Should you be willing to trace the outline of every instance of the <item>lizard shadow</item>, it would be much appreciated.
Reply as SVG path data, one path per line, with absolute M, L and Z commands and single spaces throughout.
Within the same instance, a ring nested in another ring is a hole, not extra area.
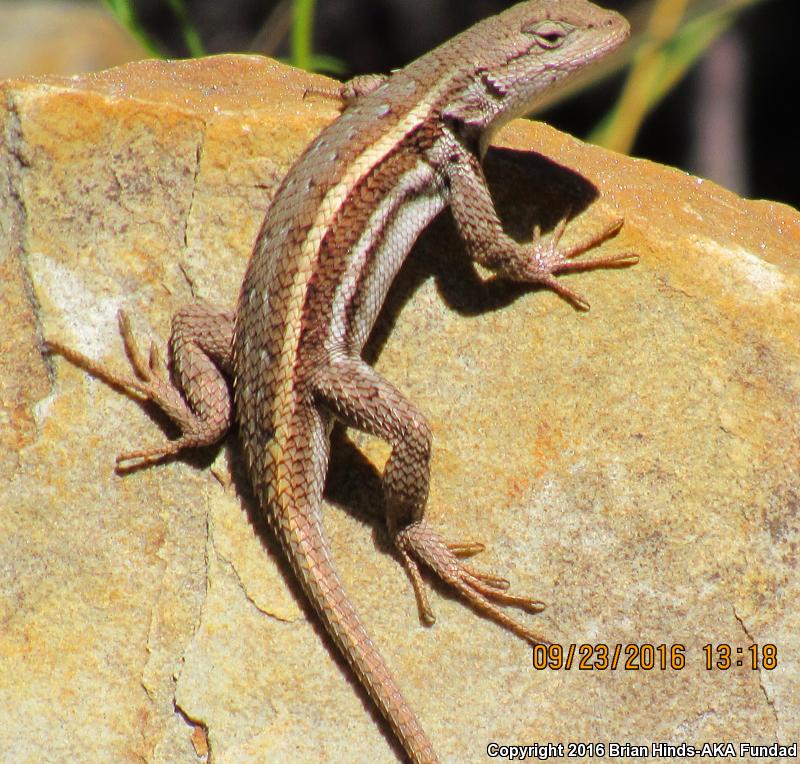
M 437 290 L 447 306 L 466 318 L 505 308 L 524 294 L 541 290 L 541 286 L 513 283 L 494 276 L 482 277 L 468 256 L 449 213 L 445 212 L 434 221 L 420 237 L 393 284 L 363 354 L 366 361 L 372 365 L 378 359 L 394 327 L 416 291 L 431 277 L 435 280 Z M 582 176 L 534 152 L 492 148 L 487 154 L 484 169 L 496 208 L 505 231 L 519 241 L 530 240 L 534 224 L 547 234 L 563 219 L 573 217 L 588 207 L 599 195 L 597 188 Z M 334 427 L 325 496 L 327 500 L 372 528 L 375 549 L 399 559 L 386 530 L 380 471 L 363 455 L 346 435 L 343 426 Z M 432 576 L 425 575 L 425 583 L 439 595 L 464 601 L 451 587 Z M 415 599 L 409 583 L 408 597 Z M 418 403 L 424 412 L 424 400 Z
M 439 294 L 447 306 L 468 318 L 504 308 L 525 294 L 546 289 L 540 285 L 516 283 L 493 275 L 483 278 L 468 254 L 447 209 L 422 234 L 392 286 L 365 353 L 365 358 L 371 363 L 378 357 L 403 308 L 424 281 L 433 276 Z M 534 225 L 547 235 L 563 219 L 573 219 L 599 197 L 599 190 L 583 176 L 535 152 L 493 148 L 486 155 L 484 170 L 495 207 L 506 233 L 519 242 L 531 241 Z M 558 279 L 569 279 L 568 275 Z
M 380 355 L 392 331 L 414 294 L 428 279 L 434 278 L 438 292 L 448 306 L 462 316 L 470 317 L 501 309 L 527 293 L 541 289 L 535 285 L 516 284 L 496 277 L 483 278 L 469 258 L 449 214 L 445 211 L 421 236 L 393 284 L 363 354 L 366 361 L 372 365 Z M 519 241 L 530 240 L 534 224 L 547 233 L 562 219 L 577 215 L 599 196 L 597 188 L 580 175 L 538 154 L 504 149 L 491 149 L 487 156 L 484 168 L 495 205 L 506 232 Z M 331 441 L 331 455 L 325 489 L 325 500 L 371 528 L 376 551 L 399 559 L 386 530 L 381 473 L 359 450 L 341 425 L 335 425 Z M 347 668 L 347 664 L 326 637 L 324 642 L 334 661 L 341 666 L 362 698 L 366 709 L 381 727 L 386 728 L 366 693 Z M 464 601 L 451 587 L 424 572 L 425 584 L 440 596 Z M 297 594 L 307 613 L 312 612 L 293 576 L 286 574 L 287 583 Z M 411 618 L 417 617 L 414 594 L 410 582 L 406 594 L 411 602 L 407 609 Z M 324 629 L 313 615 L 310 619 L 323 637 Z M 386 732 L 387 741 L 395 745 L 394 737 Z M 268 546 L 278 546 L 271 539 Z

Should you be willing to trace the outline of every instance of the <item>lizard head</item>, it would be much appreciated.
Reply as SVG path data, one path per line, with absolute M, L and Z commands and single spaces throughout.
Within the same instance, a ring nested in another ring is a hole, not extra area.
M 528 113 L 576 74 L 621 45 L 629 35 L 629 24 L 620 14 L 602 9 L 586 0 L 528 0 L 476 25 L 439 48 L 446 55 L 457 60 L 442 111 L 443 117 L 464 131 L 480 133 L 482 148 L 498 128 L 511 119 Z

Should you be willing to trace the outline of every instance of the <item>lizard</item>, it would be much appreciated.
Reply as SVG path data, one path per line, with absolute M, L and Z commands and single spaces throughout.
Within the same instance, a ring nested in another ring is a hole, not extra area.
M 133 373 L 121 374 L 58 342 L 47 341 L 48 348 L 129 394 L 155 403 L 179 427 L 179 437 L 117 456 L 118 469 L 147 465 L 222 440 L 235 421 L 255 497 L 316 614 L 412 762 L 428 764 L 438 761 L 434 748 L 343 588 L 322 526 L 321 502 L 329 455 L 331 426 L 336 420 L 384 439 L 392 446 L 382 477 L 387 528 L 397 554 L 410 579 L 423 622 L 434 622 L 419 567 L 424 567 L 452 587 L 477 610 L 533 645 L 547 641 L 500 607 L 509 604 L 536 613 L 545 606 L 538 600 L 509 593 L 509 581 L 469 566 L 464 559 L 484 549 L 480 542 L 446 543 L 425 519 L 433 435 L 425 418 L 399 390 L 363 360 L 361 354 L 391 284 L 421 231 L 448 206 L 470 258 L 503 278 L 550 288 L 581 309 L 589 303 L 556 277 L 563 272 L 632 265 L 639 260 L 633 253 L 574 259 L 619 233 L 621 218 L 568 250 L 560 245 L 566 217 L 545 237 L 536 226 L 531 242 L 521 243 L 505 234 L 480 167 L 491 138 L 509 119 L 526 114 L 552 90 L 623 43 L 630 29 L 623 17 L 584 0 L 527 0 L 478 23 L 393 74 L 361 76 L 342 86 L 343 112 L 313 140 L 280 183 L 260 228 L 234 309 L 194 302 L 174 314 L 166 363 L 154 341 L 147 359 L 138 347 L 127 312 L 119 311 L 119 327 Z

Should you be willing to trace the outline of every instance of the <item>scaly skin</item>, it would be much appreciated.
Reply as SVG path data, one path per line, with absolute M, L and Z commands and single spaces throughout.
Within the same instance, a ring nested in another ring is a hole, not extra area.
M 537 613 L 540 602 L 506 593 L 508 582 L 466 566 L 460 558 L 481 550 L 480 544 L 446 544 L 423 518 L 428 492 L 431 432 L 422 414 L 394 387 L 361 359 L 361 352 L 391 284 L 421 230 L 448 205 L 472 259 L 513 280 L 546 285 L 582 307 L 587 303 L 554 278 L 564 271 L 633 264 L 634 255 L 579 260 L 573 258 L 619 232 L 621 220 L 569 252 L 558 249 L 563 223 L 549 239 L 520 244 L 504 234 L 479 164 L 491 135 L 507 120 L 528 112 L 542 96 L 622 43 L 629 33 L 625 19 L 583 0 L 531 0 L 481 22 L 388 77 L 360 77 L 343 90 L 348 108 L 309 145 L 279 187 L 258 236 L 235 312 L 198 304 L 182 309 L 174 319 L 170 345 L 171 377 L 154 348 L 148 361 L 139 352 L 124 313 L 119 324 L 137 378 L 118 375 L 55 342 L 50 347 L 99 376 L 157 404 L 181 427 L 181 437 L 162 445 L 121 455 L 117 463 L 149 462 L 222 439 L 235 416 L 255 493 L 314 609 L 413 762 L 438 761 L 431 744 L 344 591 L 332 561 L 321 518 L 320 508 L 329 452 L 328 436 L 333 418 L 387 440 L 393 448 L 383 474 L 388 529 L 411 580 L 424 620 L 433 620 L 418 567 L 419 562 L 459 591 L 472 606 L 531 643 L 545 641 L 498 607 L 509 603 Z M 230 401 L 226 377 L 233 378 L 234 400 Z

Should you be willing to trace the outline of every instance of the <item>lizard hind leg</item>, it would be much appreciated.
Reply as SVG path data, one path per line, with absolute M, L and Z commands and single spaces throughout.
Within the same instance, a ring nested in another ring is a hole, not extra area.
M 384 468 L 383 480 L 388 530 L 411 581 L 422 620 L 429 624 L 435 621 L 419 568 L 420 563 L 461 594 L 475 609 L 530 643 L 548 643 L 548 641 L 508 615 L 499 605 L 511 605 L 533 613 L 539 613 L 545 606 L 541 601 L 508 593 L 509 583 L 501 577 L 477 570 L 462 560 L 483 550 L 483 545 L 475 542 L 446 543 L 423 518 L 428 495 L 431 432 L 424 418 L 400 391 L 359 358 L 340 358 L 317 370 L 313 383 L 318 400 L 342 422 L 385 440 L 391 444 L 392 452 Z
M 47 347 L 96 377 L 138 399 L 153 402 L 179 428 L 179 437 L 151 447 L 119 454 L 115 460 L 119 469 L 146 465 L 176 454 L 187 448 L 195 448 L 209 445 L 221 439 L 230 428 L 232 405 L 226 377 L 230 373 L 234 315 L 230 312 L 198 301 L 183 307 L 173 317 L 169 348 L 169 365 L 165 363 L 155 343 L 151 343 L 149 355 L 146 359 L 135 340 L 128 315 L 121 309 L 118 314 L 119 329 L 133 373 L 123 374 L 112 371 L 104 365 L 58 342 L 47 340 Z

